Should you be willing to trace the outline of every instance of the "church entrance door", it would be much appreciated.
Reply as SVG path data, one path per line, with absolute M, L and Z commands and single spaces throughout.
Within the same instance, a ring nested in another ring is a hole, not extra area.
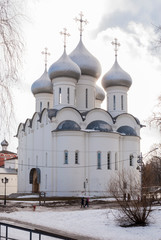
M 39 192 L 40 178 L 40 169 L 38 168 L 33 168 L 32 170 L 31 168 L 30 175 L 30 184 L 32 184 L 32 192 L 34 193 L 38 193 Z
M 32 191 L 33 193 L 37 193 L 39 190 L 39 184 L 37 182 L 37 175 L 36 168 L 33 173 L 33 178 Z

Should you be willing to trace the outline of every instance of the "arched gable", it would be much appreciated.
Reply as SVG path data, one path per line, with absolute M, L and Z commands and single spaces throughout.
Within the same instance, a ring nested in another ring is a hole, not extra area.
M 46 122 L 48 118 L 48 111 L 45 107 L 41 113 L 39 121 L 42 123 L 46 123 Z
M 97 108 L 99 109 L 94 109 L 90 111 L 86 114 L 86 118 L 84 122 L 86 126 L 85 128 L 92 122 L 98 120 L 99 122 L 99 120 L 103 121 L 107 123 L 111 126 L 113 125 L 113 120 L 110 114 L 106 111 L 102 109 Z
M 116 131 L 121 127 L 126 126 L 130 127 L 136 131 L 136 133 L 139 137 L 140 135 L 140 129 L 142 126 L 140 124 L 139 120 L 137 119 L 132 115 L 127 113 L 124 113 L 120 115 L 115 118 L 115 125 Z
M 69 120 L 76 122 L 79 126 L 80 126 L 82 122 L 83 122 L 82 117 L 79 111 L 73 108 L 67 107 L 65 108 L 63 108 L 58 111 L 56 117 L 56 119 L 55 130 L 59 124 L 64 121 Z
M 27 119 L 24 124 L 24 131 L 27 132 L 28 127 L 32 126 L 30 124 L 31 120 L 29 119 Z
M 31 128 L 34 129 L 37 127 L 39 119 L 40 119 L 39 114 L 36 112 L 35 112 L 31 120 Z
M 15 136 L 19 138 L 20 133 L 23 131 L 24 131 L 24 124 L 22 123 L 20 123 L 17 130 L 17 134 Z

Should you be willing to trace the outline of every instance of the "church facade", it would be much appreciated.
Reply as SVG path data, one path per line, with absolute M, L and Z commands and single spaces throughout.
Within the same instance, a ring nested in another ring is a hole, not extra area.
M 115 46 L 115 60 L 112 67 L 102 78 L 102 86 L 104 89 L 97 85 L 97 81 L 101 74 L 101 66 L 99 62 L 86 48 L 82 40 L 82 31 L 79 42 L 75 49 L 68 55 L 66 52 L 66 44 L 64 41 L 64 51 L 61 57 L 48 68 L 45 63 L 45 70 L 41 77 L 32 84 L 31 90 L 35 98 L 35 112 L 32 119 L 27 119 L 25 123 L 21 123 L 18 128 L 17 134 L 18 140 L 18 193 L 27 193 L 45 191 L 47 196 L 80 196 L 84 195 L 93 196 L 108 196 L 108 186 L 116 174 L 121 171 L 125 170 L 139 176 L 136 169 L 137 165 L 137 158 L 140 153 L 140 130 L 142 126 L 137 118 L 128 113 L 128 91 L 132 83 L 130 75 L 122 69 L 118 63 L 117 56 L 117 50 L 118 44 L 116 38 L 113 43 Z M 106 96 L 107 106 L 106 110 L 102 109 L 101 105 Z M 67 35 L 66 31 L 62 34 Z M 45 53 L 47 57 L 47 51 Z

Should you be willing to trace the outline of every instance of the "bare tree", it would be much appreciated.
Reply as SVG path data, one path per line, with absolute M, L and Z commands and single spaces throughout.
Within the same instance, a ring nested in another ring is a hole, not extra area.
M 161 187 L 161 149 L 161 144 L 156 144 L 154 145 L 155 149 L 157 146 L 157 150 L 156 151 L 149 154 L 148 159 L 145 164 L 143 170 L 143 184 L 144 192 L 155 192 L 155 190 Z
M 161 133 L 161 94 L 158 98 L 158 102 L 156 106 L 155 105 L 153 113 L 152 115 L 148 120 L 148 122 L 150 126 L 154 126 L 158 128 Z
M 140 181 L 138 177 L 135 177 L 135 174 L 130 174 L 125 171 L 121 173 L 111 181 L 109 186 L 109 190 L 111 194 L 115 199 L 120 207 L 120 214 L 117 220 L 118 220 L 121 226 L 142 225 L 146 225 L 148 220 L 149 215 L 151 211 L 152 202 L 151 199 L 149 199 L 145 198 L 141 199 L 141 188 Z
M 23 42 L 21 37 L 22 35 L 20 31 L 20 24 L 22 19 L 22 15 L 20 1 L 14 0 L 0 0 L 0 94 L 0 105 L 1 103 L 0 111 L 0 115 L 1 135 L 3 131 L 9 131 L 12 122 L 14 118 L 13 102 L 12 87 L 15 82 L 18 81 L 18 73 L 21 62 L 21 55 L 23 48 Z

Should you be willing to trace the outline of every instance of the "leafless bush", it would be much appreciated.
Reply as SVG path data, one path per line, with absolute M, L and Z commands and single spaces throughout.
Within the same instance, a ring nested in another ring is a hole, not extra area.
M 140 186 L 140 182 L 134 175 L 125 173 L 126 172 L 123 172 L 120 174 L 111 181 L 109 186 L 109 190 L 111 194 L 115 199 L 117 202 L 119 206 L 120 214 L 117 220 L 118 220 L 121 226 L 129 226 L 133 225 L 135 226 L 146 225 L 148 221 L 148 218 L 151 212 L 152 201 L 143 196 L 142 199 L 140 194 L 141 192 Z

